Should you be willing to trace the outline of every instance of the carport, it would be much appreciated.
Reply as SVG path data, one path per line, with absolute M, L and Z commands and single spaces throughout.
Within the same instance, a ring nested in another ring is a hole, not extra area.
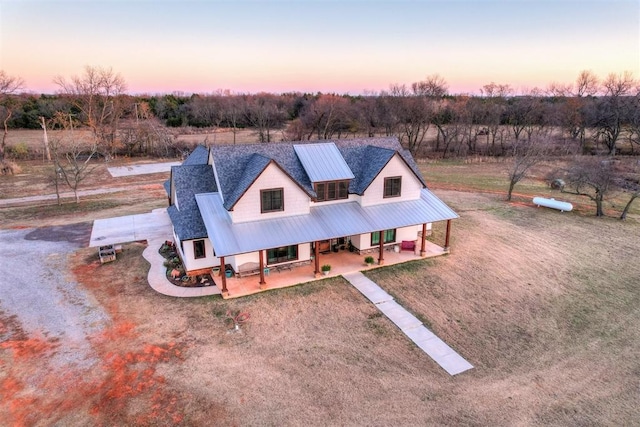
M 89 247 L 95 247 L 107 245 L 127 243 L 135 241 L 146 240 L 149 242 L 153 240 L 172 240 L 172 225 L 169 216 L 164 208 L 155 210 L 150 213 L 95 220 L 93 226 L 90 240 Z

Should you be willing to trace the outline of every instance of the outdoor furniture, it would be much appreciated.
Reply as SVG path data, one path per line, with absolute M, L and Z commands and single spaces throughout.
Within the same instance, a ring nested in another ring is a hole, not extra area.
M 401 251 L 415 251 L 415 241 L 407 241 L 403 240 L 401 243 Z
M 260 274 L 260 264 L 256 262 L 247 262 L 238 266 L 237 277 L 243 277 Z
M 103 264 L 107 262 L 111 262 L 116 260 L 116 250 L 114 246 L 115 245 L 107 245 L 103 246 L 99 246 L 99 258 L 101 263 Z

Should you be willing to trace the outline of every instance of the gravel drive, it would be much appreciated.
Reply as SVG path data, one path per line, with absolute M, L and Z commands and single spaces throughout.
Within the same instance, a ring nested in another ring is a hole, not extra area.
M 48 341 L 59 342 L 54 362 L 64 364 L 93 364 L 92 350 L 87 337 L 101 330 L 110 323 L 109 316 L 91 295 L 72 279 L 67 267 L 67 256 L 81 247 L 86 247 L 92 225 L 84 223 L 65 226 L 18 230 L 0 230 L 0 276 L 2 280 L 0 287 L 0 311 L 29 336 L 41 336 Z M 10 338 L 0 333 L 0 341 Z

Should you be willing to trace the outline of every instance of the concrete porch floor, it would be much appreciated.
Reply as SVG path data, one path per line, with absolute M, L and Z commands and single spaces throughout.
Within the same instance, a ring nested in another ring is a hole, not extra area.
M 384 264 L 380 266 L 377 262 L 378 254 L 377 250 L 367 254 L 360 254 L 342 250 L 325 254 L 320 254 L 320 265 L 331 264 L 331 271 L 327 276 L 323 275 L 317 278 L 314 276 L 314 263 L 297 267 L 293 267 L 289 270 L 270 267 L 269 274 L 264 276 L 266 284 L 261 289 L 259 284 L 260 276 L 256 275 L 240 278 L 234 277 L 225 279 L 229 295 L 222 295 L 225 299 L 245 296 L 274 289 L 282 288 L 331 277 L 340 276 L 344 274 L 392 265 L 427 258 L 441 256 L 447 254 L 443 248 L 433 243 L 427 241 L 425 246 L 426 252 L 425 258 L 419 255 L 419 243 L 416 252 L 407 251 L 395 252 L 391 250 L 384 250 Z M 371 267 L 367 267 L 363 260 L 367 256 L 372 256 L 375 262 Z M 220 277 L 214 277 L 214 282 L 219 289 L 222 285 Z

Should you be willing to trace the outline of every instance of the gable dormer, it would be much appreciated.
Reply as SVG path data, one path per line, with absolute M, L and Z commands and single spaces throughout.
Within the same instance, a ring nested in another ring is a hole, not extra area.
M 327 143 L 301 144 L 293 146 L 295 152 L 312 184 L 316 197 L 316 202 L 344 199 L 348 198 L 350 182 L 355 177 L 336 145 L 332 142 Z
M 362 206 L 367 206 L 385 203 L 389 203 L 408 200 L 416 200 L 420 198 L 421 191 L 424 187 L 421 180 L 403 158 L 396 150 L 393 154 L 370 182 L 364 191 L 360 200 Z
M 310 205 L 310 197 L 302 187 L 274 160 L 270 159 L 266 163 L 256 175 L 251 174 L 255 178 L 250 182 L 245 183 L 238 188 L 244 188 L 243 192 L 237 195 L 236 202 L 227 209 L 234 223 L 276 218 L 278 217 L 308 214 Z M 260 165 L 265 159 L 259 159 Z

